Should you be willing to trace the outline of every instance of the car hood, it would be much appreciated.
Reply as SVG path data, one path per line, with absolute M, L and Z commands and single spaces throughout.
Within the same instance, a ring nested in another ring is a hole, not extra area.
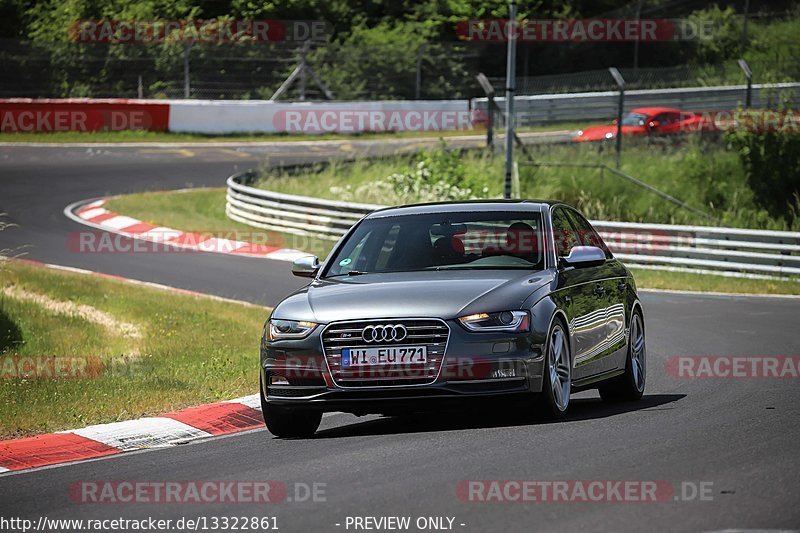
M 321 323 L 344 320 L 377 318 L 432 317 L 448 319 L 479 312 L 492 312 L 519 308 L 528 296 L 552 279 L 552 274 L 545 271 L 536 272 L 513 270 L 436 271 L 361 275 L 353 277 L 317 280 L 284 300 L 273 312 L 274 317 L 283 319 L 306 320 Z

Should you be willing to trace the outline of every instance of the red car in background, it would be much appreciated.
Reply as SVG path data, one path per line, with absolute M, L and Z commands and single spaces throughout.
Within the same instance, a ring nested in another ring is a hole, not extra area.
M 679 134 L 680 133 L 719 131 L 713 119 L 708 116 L 672 108 L 656 107 L 642 107 L 633 110 L 622 116 L 622 134 L 634 136 Z M 592 126 L 578 131 L 573 134 L 572 140 L 576 142 L 606 140 L 615 138 L 617 133 L 617 121 L 613 120 L 612 125 Z

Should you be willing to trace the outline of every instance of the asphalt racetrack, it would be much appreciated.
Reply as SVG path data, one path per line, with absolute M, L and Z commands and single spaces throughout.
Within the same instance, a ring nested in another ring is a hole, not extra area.
M 282 532 L 355 531 L 353 517 L 410 517 L 413 531 L 418 517 L 450 517 L 454 531 L 702 531 L 800 528 L 800 381 L 790 378 L 677 378 L 666 371 L 669 359 L 680 355 L 800 356 L 800 300 L 785 298 L 704 296 L 663 293 L 642 293 L 647 326 L 648 382 L 644 400 L 631 404 L 606 404 L 592 391 L 577 395 L 565 422 L 549 422 L 520 415 L 521 408 L 408 418 L 357 417 L 341 414 L 327 415 L 315 439 L 278 440 L 262 429 L 160 450 L 150 450 L 0 477 L 0 514 L 31 518 L 88 518 L 275 517 Z M 283 262 L 215 254 L 78 254 L 67 249 L 67 235 L 84 227 L 63 216 L 64 206 L 79 200 L 136 191 L 222 185 L 229 174 L 261 164 L 295 163 L 418 147 L 415 141 L 376 142 L 356 141 L 296 145 L 276 143 L 240 150 L 229 147 L 0 147 L 0 208 L 18 228 L 0 233 L 0 248 L 23 248 L 30 259 L 129 277 L 270 305 L 303 284 Z M 289 500 L 278 504 L 79 504 L 70 499 L 69 487 L 85 480 L 277 480 L 289 487 Z M 466 480 L 618 480 L 667 482 L 674 490 L 670 497 L 656 502 L 466 502 L 457 490 Z M 316 483 L 325 490 L 316 500 L 297 497 L 297 488 Z

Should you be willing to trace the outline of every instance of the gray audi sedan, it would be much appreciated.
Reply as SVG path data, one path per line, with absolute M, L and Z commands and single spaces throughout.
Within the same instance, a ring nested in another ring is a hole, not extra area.
M 318 429 L 323 411 L 399 415 L 448 407 L 471 401 L 516 400 L 527 409 L 558 419 L 567 413 L 572 392 L 596 388 L 605 400 L 638 400 L 645 388 L 645 331 L 643 313 L 632 274 L 612 253 L 588 221 L 575 209 L 554 201 L 488 201 L 424 204 L 382 209 L 367 215 L 346 233 L 321 265 L 316 257 L 301 258 L 294 263 L 293 274 L 311 278 L 311 283 L 276 305 L 263 330 L 260 366 L 262 407 L 267 428 L 278 437 L 309 437 Z

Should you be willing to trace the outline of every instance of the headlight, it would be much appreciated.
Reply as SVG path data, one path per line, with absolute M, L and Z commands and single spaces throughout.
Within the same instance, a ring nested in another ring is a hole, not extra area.
M 267 336 L 268 340 L 294 339 L 298 339 L 306 337 L 317 325 L 316 323 L 304 321 L 294 321 L 288 320 L 270 319 L 267 331 Z
M 505 331 L 506 332 L 527 332 L 530 328 L 530 320 L 528 311 L 506 311 L 494 313 L 481 313 L 465 316 L 458 319 L 463 326 L 472 331 L 481 332 Z

